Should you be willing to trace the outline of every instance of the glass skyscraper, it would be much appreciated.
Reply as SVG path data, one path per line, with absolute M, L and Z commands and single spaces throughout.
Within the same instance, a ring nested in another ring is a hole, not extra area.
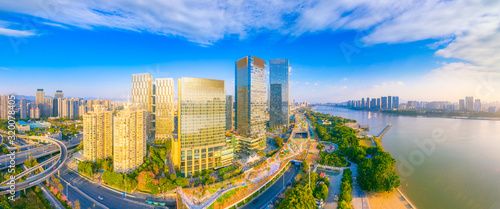
M 250 55 L 239 60 L 235 64 L 235 78 L 236 86 L 235 84 L 236 114 L 236 124 L 235 124 L 237 132 L 246 137 L 262 139 L 260 143 L 259 149 L 265 149 L 266 119 L 266 108 L 267 104 L 266 91 L 266 79 L 265 60 Z
M 288 59 L 274 59 L 270 61 L 270 103 L 269 110 L 270 118 L 269 125 L 272 129 L 276 128 L 280 129 L 289 126 L 289 63 Z
M 233 158 L 233 149 L 227 148 L 225 135 L 226 125 L 226 101 L 225 84 L 223 80 L 219 80 L 196 78 L 189 78 L 183 77 L 178 80 L 178 139 L 179 145 L 172 145 L 177 150 L 173 150 L 174 164 L 180 168 L 182 176 L 191 176 L 194 172 L 212 168 L 217 168 L 229 165 Z

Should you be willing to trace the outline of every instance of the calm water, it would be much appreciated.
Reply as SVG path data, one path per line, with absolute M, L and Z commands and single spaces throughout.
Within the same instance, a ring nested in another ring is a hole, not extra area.
M 401 177 L 401 189 L 409 198 L 415 206 L 421 209 L 456 208 L 467 208 L 500 209 L 500 121 L 436 118 L 398 116 L 366 111 L 357 111 L 340 108 L 330 108 L 318 107 L 313 110 L 356 120 L 361 124 L 370 125 L 369 133 L 376 135 L 384 128 L 386 124 L 391 123 L 392 127 L 383 138 L 382 143 L 384 147 L 397 161 L 396 169 Z

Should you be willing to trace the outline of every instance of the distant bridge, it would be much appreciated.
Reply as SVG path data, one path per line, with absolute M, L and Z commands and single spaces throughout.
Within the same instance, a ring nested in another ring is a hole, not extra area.
M 390 123 L 376 136 L 376 137 L 380 139 L 382 139 L 382 138 L 392 126 Z

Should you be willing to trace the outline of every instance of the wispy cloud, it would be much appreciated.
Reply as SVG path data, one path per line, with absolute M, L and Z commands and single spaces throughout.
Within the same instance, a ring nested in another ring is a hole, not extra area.
M 383 82 L 379 84 L 373 86 L 373 88 L 377 89 L 386 88 L 390 88 L 399 86 L 403 86 L 404 84 L 404 82 L 400 81 L 392 81 L 390 82 Z
M 17 30 L 5 28 L 0 28 L 0 35 L 4 36 L 21 37 L 25 37 L 37 35 L 35 33 L 31 31 L 27 31 Z

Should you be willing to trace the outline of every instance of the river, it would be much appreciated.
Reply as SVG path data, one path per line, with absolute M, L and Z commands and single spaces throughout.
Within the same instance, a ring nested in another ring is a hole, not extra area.
M 357 120 L 361 124 L 370 126 L 369 134 L 376 135 L 390 122 L 393 127 L 386 133 L 382 140 L 382 146 L 397 160 L 396 169 L 401 178 L 401 189 L 416 207 L 422 209 L 457 208 L 500 209 L 500 121 L 425 117 L 400 116 L 369 111 L 359 111 L 342 108 L 320 107 L 314 107 L 315 111 Z

